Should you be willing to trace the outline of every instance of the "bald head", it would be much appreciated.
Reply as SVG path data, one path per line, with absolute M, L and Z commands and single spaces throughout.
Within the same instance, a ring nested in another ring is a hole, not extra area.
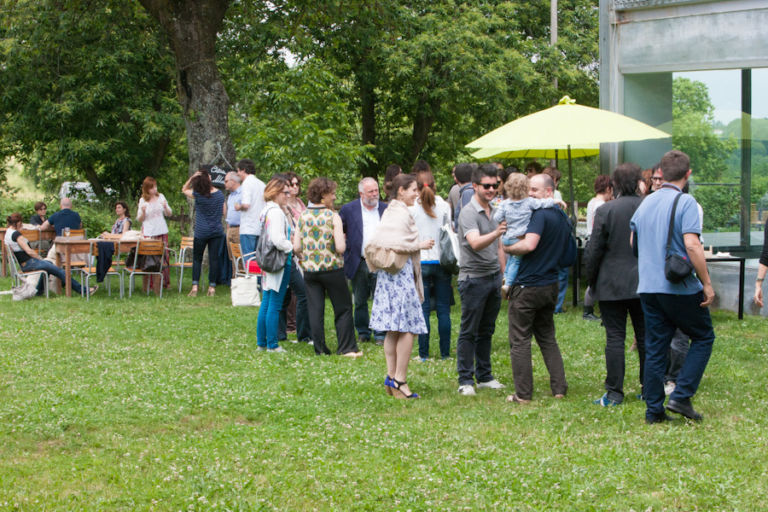
M 63 209 L 71 209 L 72 207 L 72 203 L 70 199 L 65 197 L 60 200 L 60 208 Z
M 542 173 L 543 174 L 537 174 L 530 178 L 529 196 L 535 198 L 541 199 L 553 197 L 554 183 L 550 176 Z

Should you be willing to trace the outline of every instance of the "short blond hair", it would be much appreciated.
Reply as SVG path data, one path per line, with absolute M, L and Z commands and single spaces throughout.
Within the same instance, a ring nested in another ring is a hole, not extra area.
M 263 198 L 265 202 L 269 201 L 273 201 L 279 194 L 283 193 L 284 189 L 290 185 L 287 179 L 280 177 L 273 177 L 266 186 L 263 194 Z
M 508 199 L 517 200 L 523 199 L 529 195 L 529 178 L 525 175 L 521 173 L 512 173 L 507 179 L 504 185 L 505 192 Z

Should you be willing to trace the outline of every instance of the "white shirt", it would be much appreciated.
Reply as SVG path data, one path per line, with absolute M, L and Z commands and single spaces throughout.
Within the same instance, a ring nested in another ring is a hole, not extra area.
M 586 216 L 586 222 L 587 236 L 590 236 L 593 229 L 595 213 L 599 206 L 605 204 L 605 200 L 601 197 L 594 197 L 588 202 Z
M 430 249 L 421 250 L 421 262 L 439 262 L 440 252 L 440 248 L 438 243 L 441 227 L 445 224 L 450 225 L 450 205 L 439 196 L 436 196 L 433 210 L 436 217 L 434 218 L 428 215 L 419 202 L 409 209 L 414 219 L 419 235 L 419 241 L 430 239 L 435 240 L 435 245 Z
M 253 175 L 247 175 L 240 188 L 241 192 L 241 205 L 248 205 L 248 209 L 240 211 L 240 234 L 259 236 L 261 231 L 260 215 L 264 207 L 264 201 L 263 196 L 265 188 L 265 184 Z
M 374 208 L 370 210 L 366 208 L 361 199 L 360 201 L 362 214 L 363 230 L 363 237 L 361 249 L 361 256 L 364 257 L 364 249 L 374 234 L 380 222 L 380 217 L 378 209 L 378 201 Z
M 142 222 L 142 234 L 145 236 L 159 236 L 168 233 L 168 228 L 165 219 L 165 206 L 167 201 L 163 194 L 159 194 L 157 198 L 149 202 L 145 201 L 143 197 L 139 199 L 139 212 L 145 204 L 146 208 Z

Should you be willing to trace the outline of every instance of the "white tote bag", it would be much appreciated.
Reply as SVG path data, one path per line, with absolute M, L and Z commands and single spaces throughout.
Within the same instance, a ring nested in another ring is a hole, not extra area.
M 255 277 L 238 277 L 231 279 L 231 297 L 233 306 L 260 306 L 260 296 L 257 278 Z
M 19 276 L 20 286 L 12 288 L 12 301 L 18 301 L 25 300 L 34 297 L 37 292 L 37 287 L 42 274 L 31 274 L 33 275 Z

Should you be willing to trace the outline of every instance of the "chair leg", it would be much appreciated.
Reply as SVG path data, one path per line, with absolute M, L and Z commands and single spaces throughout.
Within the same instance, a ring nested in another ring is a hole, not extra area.
M 181 265 L 178 269 L 177 274 L 179 282 L 179 293 L 180 295 L 182 291 L 183 277 L 183 273 L 184 269 L 183 262 L 182 260 Z
M 162 273 L 159 274 L 160 280 L 160 292 L 159 297 L 162 298 L 163 289 L 164 285 L 164 277 Z

